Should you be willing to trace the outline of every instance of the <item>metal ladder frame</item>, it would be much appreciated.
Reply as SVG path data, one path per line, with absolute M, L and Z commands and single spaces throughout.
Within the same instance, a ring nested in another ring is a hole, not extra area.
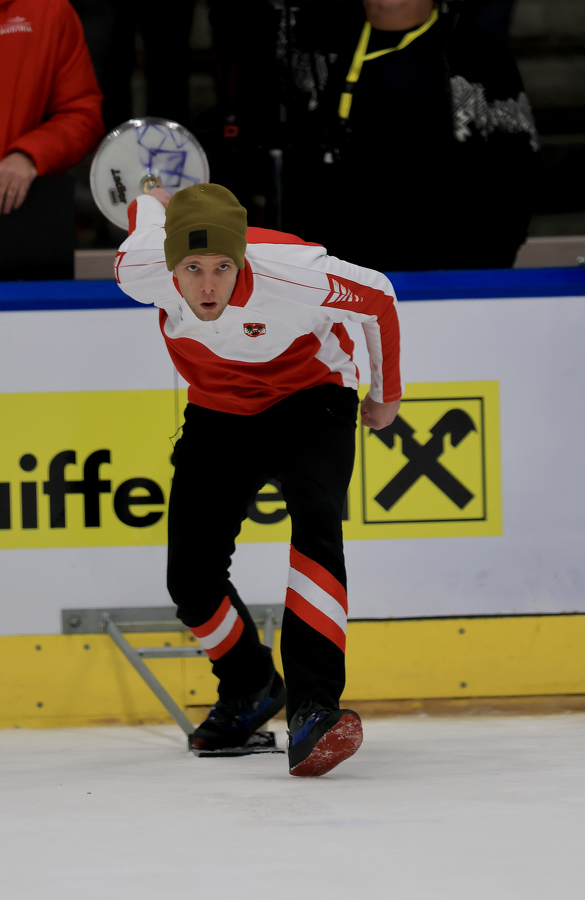
M 176 607 L 129 607 L 125 608 L 68 609 L 61 610 L 62 634 L 108 634 L 129 662 L 152 691 L 170 715 L 188 737 L 195 731 L 195 727 L 145 663 L 143 659 L 160 659 L 205 657 L 207 652 L 201 647 L 149 647 L 133 648 L 122 633 L 153 632 L 190 632 L 189 628 L 176 619 Z M 263 605 L 259 604 L 247 606 L 254 622 L 264 630 L 263 643 L 272 648 L 275 629 L 281 627 L 284 604 Z

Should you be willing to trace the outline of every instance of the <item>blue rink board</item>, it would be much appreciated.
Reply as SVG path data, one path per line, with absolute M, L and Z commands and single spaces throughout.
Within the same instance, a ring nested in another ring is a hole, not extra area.
M 538 297 L 585 296 L 585 267 L 565 268 L 513 269 L 407 272 L 386 273 L 393 283 L 399 302 L 412 301 Z M 69 310 L 127 308 L 140 308 L 140 305 L 125 295 L 114 281 L 17 281 L 13 282 L 0 282 L 0 311 Z

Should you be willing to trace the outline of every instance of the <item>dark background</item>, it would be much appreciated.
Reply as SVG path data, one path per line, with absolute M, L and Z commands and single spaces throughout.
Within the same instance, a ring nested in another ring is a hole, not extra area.
M 534 114 L 542 145 L 542 161 L 536 192 L 535 212 L 530 225 L 529 236 L 585 235 L 585 0 L 466 0 L 470 11 L 488 27 L 502 31 L 510 18 L 508 44 L 517 61 Z M 218 124 L 217 95 L 211 33 L 206 0 L 187 0 L 173 16 L 163 19 L 164 7 L 159 4 L 151 11 L 142 3 L 139 18 L 146 28 L 158 28 L 163 41 L 184 59 L 184 85 L 169 101 L 169 109 L 148 109 L 149 102 L 160 106 L 160 99 L 147 96 L 146 61 L 142 33 L 127 31 L 121 36 L 130 51 L 125 53 L 128 76 L 127 102 L 131 116 L 158 115 L 174 118 L 178 109 L 184 109 L 181 123 L 191 130 L 207 149 Z M 116 247 L 124 237 L 124 232 L 107 222 L 95 207 L 89 188 L 88 177 L 91 157 L 75 168 L 76 241 L 79 249 Z M 71 0 L 82 20 L 98 78 L 102 84 L 108 76 L 108 56 L 100 42 L 100 29 L 104 27 L 104 10 L 108 8 L 108 0 Z M 115 105 L 109 98 L 104 109 L 107 129 L 115 126 L 124 108 L 125 86 L 120 82 Z M 172 25 L 180 19 L 183 24 L 181 29 Z

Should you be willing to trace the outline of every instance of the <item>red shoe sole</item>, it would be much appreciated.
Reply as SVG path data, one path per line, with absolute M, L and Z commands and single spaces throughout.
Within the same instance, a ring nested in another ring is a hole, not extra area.
M 325 775 L 339 764 L 354 755 L 361 745 L 363 738 L 362 724 L 359 718 L 347 712 L 339 720 L 316 744 L 309 756 L 290 771 L 290 775 L 307 777 Z

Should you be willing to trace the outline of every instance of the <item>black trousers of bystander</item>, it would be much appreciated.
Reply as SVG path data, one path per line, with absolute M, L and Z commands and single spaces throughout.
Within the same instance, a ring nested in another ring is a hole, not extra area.
M 189 404 L 185 414 L 185 427 L 174 453 L 175 471 L 169 507 L 168 589 L 178 608 L 177 616 L 188 626 L 198 627 L 212 618 L 227 594 L 244 621 L 244 631 L 234 647 L 213 663 L 213 672 L 220 679 L 219 694 L 224 701 L 255 692 L 265 685 L 273 668 L 270 651 L 260 643 L 254 623 L 228 577 L 236 539 L 250 503 L 269 478 L 279 479 L 291 519 L 291 542 L 296 550 L 325 569 L 346 589 L 342 534 L 342 513 L 354 463 L 357 395 L 353 389 L 326 384 L 293 394 L 260 413 L 248 416 L 221 412 Z M 286 607 L 283 622 L 281 648 L 288 697 L 287 708 L 289 719 L 304 700 L 311 699 L 328 706 L 337 706 L 345 683 L 344 652 L 333 642 Z

